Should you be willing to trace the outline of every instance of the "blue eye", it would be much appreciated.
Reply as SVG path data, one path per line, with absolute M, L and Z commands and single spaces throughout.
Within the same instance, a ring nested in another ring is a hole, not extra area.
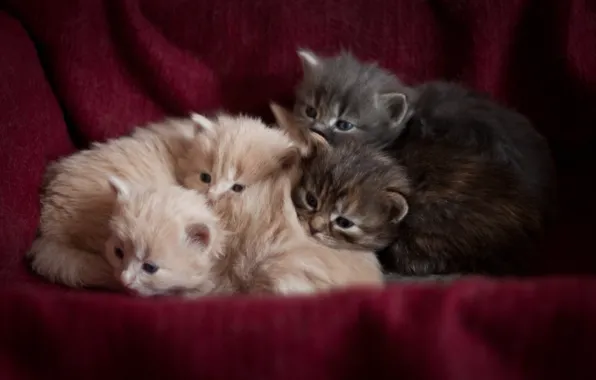
M 355 125 L 351 123 L 344 120 L 337 120 L 335 124 L 335 128 L 341 131 L 348 131 L 354 128 L 355 126 Z

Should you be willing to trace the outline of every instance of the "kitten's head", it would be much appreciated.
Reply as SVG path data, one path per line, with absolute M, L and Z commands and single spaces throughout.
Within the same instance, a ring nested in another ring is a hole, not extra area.
M 311 139 L 311 143 L 301 140 L 296 143 L 303 147 L 312 147 L 307 159 L 303 160 L 301 180 L 291 194 L 299 218 L 304 228 L 316 239 L 326 245 L 337 248 L 374 250 L 386 247 L 395 237 L 398 223 L 407 215 L 409 207 L 406 198 L 410 191 L 407 176 L 403 168 L 390 158 L 372 147 L 364 145 L 353 138 L 347 138 L 340 144 L 333 146 L 320 140 L 316 133 L 310 132 L 301 124 L 291 122 L 293 116 L 281 107 L 277 107 L 274 111 L 277 121 L 282 129 L 299 139 Z
M 332 148 L 305 163 L 302 179 L 299 185 L 294 190 L 292 196 L 298 215 L 304 227 L 315 238 L 326 245 L 337 248 L 377 250 L 387 246 L 395 237 L 398 223 L 408 214 L 408 204 L 405 198 L 409 191 L 408 183 L 404 170 L 391 160 L 378 152 L 364 148 L 359 144 L 346 141 L 340 145 Z
M 104 255 L 114 270 L 114 274 L 129 291 L 142 296 L 148 296 L 183 293 L 189 291 L 196 293 L 208 293 L 214 286 L 212 279 L 212 268 L 220 254 L 225 234 L 218 225 L 218 220 L 209 209 L 203 196 L 193 191 L 176 186 L 166 186 L 159 188 L 143 188 L 127 183 L 117 177 L 110 177 L 109 182 L 116 199 L 114 211 L 109 223 L 111 236 L 106 243 Z
M 394 75 L 374 64 L 360 62 L 347 52 L 343 52 L 334 57 L 321 57 L 309 50 L 299 50 L 298 54 L 302 62 L 303 70 L 303 79 L 297 88 L 294 112 L 303 124 L 322 135 L 333 144 L 342 140 L 348 136 L 382 147 L 391 143 L 399 134 L 412 113 L 408 98 L 412 95 L 412 90 L 403 85 Z
M 187 187 L 205 194 L 212 203 L 225 198 L 236 197 L 251 185 L 276 176 L 294 172 L 298 165 L 300 157 L 299 150 L 285 133 L 277 129 L 270 128 L 258 119 L 245 116 L 234 117 L 222 114 L 211 120 L 198 115 L 193 115 L 193 119 L 203 127 L 203 131 L 190 141 L 186 156 L 179 161 L 181 182 Z

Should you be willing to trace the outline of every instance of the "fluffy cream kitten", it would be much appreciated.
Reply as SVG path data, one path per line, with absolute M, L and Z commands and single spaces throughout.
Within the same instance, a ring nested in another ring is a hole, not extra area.
M 299 150 L 285 133 L 269 127 L 259 119 L 247 116 L 233 116 L 222 114 L 212 120 L 193 113 L 192 119 L 203 128 L 204 134 L 197 134 L 187 146 L 186 153 L 178 162 L 178 170 L 179 181 L 185 186 L 206 194 L 209 200 L 213 202 L 240 194 L 250 185 L 278 176 L 291 174 L 300 158 Z
M 213 265 L 221 257 L 224 246 L 225 234 L 219 226 L 217 218 L 207 206 L 204 196 L 193 191 L 177 186 L 145 187 L 132 185 L 112 177 L 110 182 L 116 195 L 116 200 L 113 212 L 108 225 L 110 236 L 106 243 L 104 256 L 111 266 L 115 278 L 119 279 L 122 285 L 137 295 L 146 296 L 169 294 L 193 295 L 194 296 L 208 294 L 215 288 Z
M 35 271 L 52 281 L 75 287 L 86 286 L 117 287 L 110 269 L 101 256 L 108 233 L 108 222 L 114 206 L 114 194 L 107 180 L 110 176 L 117 176 L 129 182 L 147 185 L 176 185 L 175 167 L 188 139 L 194 138 L 201 129 L 195 122 L 189 119 L 171 119 L 150 125 L 146 128 L 138 128 L 131 135 L 101 143 L 96 143 L 89 149 L 61 159 L 50 165 L 46 172 L 41 202 L 40 233 L 28 253 Z

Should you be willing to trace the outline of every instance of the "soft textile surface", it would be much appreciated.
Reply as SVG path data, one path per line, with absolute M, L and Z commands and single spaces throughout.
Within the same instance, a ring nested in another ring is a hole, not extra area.
M 304 47 L 330 54 L 345 46 L 362 58 L 378 60 L 409 83 L 442 77 L 457 80 L 487 92 L 529 116 L 551 142 L 560 172 L 560 218 L 545 244 L 543 260 L 537 266 L 543 273 L 562 274 L 596 273 L 594 184 L 596 125 L 596 2 L 585 0 L 379 0 L 313 1 L 243 0 L 113 0 L 0 0 L 0 309 L 0 379 L 59 378 L 95 378 L 141 376 L 152 378 L 284 379 L 303 378 L 328 379 L 359 378 L 375 373 L 407 379 L 521 379 L 594 378 L 596 351 L 590 348 L 596 336 L 596 280 L 587 277 L 502 282 L 470 279 L 448 286 L 393 286 L 382 292 L 353 291 L 304 299 L 230 300 L 213 299 L 188 303 L 177 300 L 137 300 L 123 296 L 67 290 L 43 282 L 28 272 L 22 258 L 34 236 L 39 213 L 38 188 L 46 162 L 91 142 L 117 136 L 137 125 L 170 114 L 223 109 L 258 114 L 271 120 L 266 104 L 272 99 L 291 103 L 293 87 L 301 71 L 294 49 Z

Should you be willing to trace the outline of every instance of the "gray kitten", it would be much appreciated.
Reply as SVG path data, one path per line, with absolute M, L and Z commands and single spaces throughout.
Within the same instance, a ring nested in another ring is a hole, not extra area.
M 393 229 L 393 240 L 378 253 L 385 268 L 403 274 L 478 273 L 511 274 L 523 272 L 552 214 L 554 207 L 554 172 L 548 144 L 525 117 L 492 101 L 489 97 L 452 83 L 433 82 L 410 88 L 390 73 L 374 64 L 361 63 L 346 52 L 331 58 L 320 57 L 302 49 L 299 53 L 304 67 L 304 78 L 297 89 L 293 123 L 321 135 L 333 146 L 340 146 L 353 139 L 385 151 L 407 174 L 411 190 L 406 196 L 409 212 Z M 335 171 L 349 168 L 330 168 L 331 173 L 323 174 L 306 165 L 304 175 L 302 186 L 322 182 Z M 337 201 L 326 195 L 325 201 L 332 204 Z M 353 154 L 361 154 L 355 148 Z M 303 206 L 297 202 L 297 210 Z
M 405 86 L 398 78 L 373 63 L 363 65 L 348 52 L 343 52 L 332 58 L 320 57 L 307 50 L 299 50 L 298 54 L 302 60 L 304 76 L 296 91 L 295 114 L 309 124 L 311 129 L 322 135 L 333 144 L 347 135 L 353 136 L 384 149 L 392 140 L 388 135 L 389 130 L 392 136 L 398 134 L 404 123 L 411 115 L 407 99 L 414 96 L 414 91 Z

